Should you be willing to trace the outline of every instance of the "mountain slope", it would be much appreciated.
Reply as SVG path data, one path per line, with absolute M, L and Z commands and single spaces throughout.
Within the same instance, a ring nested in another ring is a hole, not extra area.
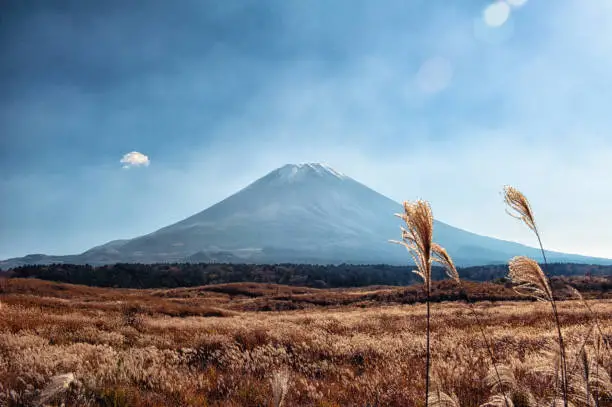
M 82 263 L 143 262 L 203 261 L 276 263 L 281 262 L 322 263 L 374 263 L 407 264 L 410 257 L 401 247 L 388 243 L 388 239 L 398 238 L 400 221 L 392 215 L 402 210 L 401 205 L 323 164 L 283 165 L 235 194 L 199 213 L 149 234 L 126 241 L 114 241 L 87 251 L 81 255 L 65 257 L 66 261 Z M 540 260 L 540 251 L 515 243 L 479 236 L 435 220 L 434 233 L 435 240 L 445 246 L 458 265 L 465 266 L 507 262 L 514 255 L 528 255 Z M 612 260 L 600 259 L 551 252 L 547 254 L 551 261 L 603 264 L 612 264 Z

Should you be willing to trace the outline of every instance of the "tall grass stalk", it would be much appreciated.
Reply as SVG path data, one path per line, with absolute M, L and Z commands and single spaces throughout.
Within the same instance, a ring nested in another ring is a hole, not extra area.
M 568 391 L 566 354 L 557 307 L 547 274 L 544 273 L 536 262 L 524 257 L 516 257 L 510 261 L 510 276 L 513 281 L 520 284 L 520 288 L 526 289 L 530 295 L 540 300 L 544 300 L 550 303 L 555 321 L 556 326 L 561 359 L 561 376 L 564 407 L 568 407 Z M 523 221 L 535 234 L 537 238 L 543 258 L 546 271 L 548 271 L 548 265 L 540 234 L 536 224 L 534 214 L 527 198 L 518 190 L 510 186 L 504 188 L 505 202 L 514 212 L 514 214 L 506 210 L 509 215 Z
M 430 384 L 430 366 L 431 362 L 430 339 L 430 306 L 432 251 L 433 241 L 433 217 L 431 208 L 428 202 L 421 200 L 414 202 L 405 201 L 403 205 L 404 209 L 404 213 L 400 214 L 394 214 L 404 221 L 406 227 L 401 227 L 402 241 L 391 240 L 392 243 L 400 244 L 406 248 L 412 257 L 418 269 L 413 271 L 423 279 L 426 293 L 426 373 L 425 396 L 425 407 L 429 406 Z

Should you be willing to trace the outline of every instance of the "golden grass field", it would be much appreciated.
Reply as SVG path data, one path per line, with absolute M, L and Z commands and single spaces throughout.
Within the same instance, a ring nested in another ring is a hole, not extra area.
M 75 381 L 46 402 L 50 405 L 83 406 L 273 406 L 272 378 L 276 377 L 276 391 L 286 387 L 285 406 L 423 406 L 425 363 L 425 305 L 400 304 L 394 301 L 419 289 L 383 287 L 328 290 L 247 283 L 193 288 L 148 290 L 107 289 L 20 279 L 4 280 L 0 296 L 0 405 L 28 406 L 40 401 L 40 393 L 55 375 L 73 373 Z M 549 304 L 529 301 L 480 301 L 475 306 L 498 363 L 509 366 L 518 383 L 512 385 L 514 406 L 541 404 L 554 393 L 554 378 L 547 374 L 557 341 Z M 462 406 L 480 406 L 493 394 L 485 379 L 492 363 L 465 302 L 436 302 L 432 304 L 431 338 L 433 382 L 446 393 L 454 393 Z M 559 301 L 559 311 L 570 362 L 575 360 L 576 349 L 585 341 L 592 356 L 597 336 L 591 328 L 594 316 L 598 319 L 606 340 L 612 339 L 612 298 L 589 299 L 594 315 L 589 313 L 579 301 Z M 497 291 L 500 298 L 512 292 L 502 285 L 482 284 L 471 285 L 472 296 L 478 298 L 480 290 Z M 601 351 L 597 359 L 608 374 L 612 374 L 611 354 Z M 612 394 L 597 394 L 598 406 L 612 406 Z M 432 290 L 442 292 L 447 282 L 439 282 Z

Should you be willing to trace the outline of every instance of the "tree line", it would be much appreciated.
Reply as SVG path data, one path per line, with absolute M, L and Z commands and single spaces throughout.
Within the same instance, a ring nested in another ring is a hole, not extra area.
M 241 282 L 271 283 L 320 288 L 355 287 L 378 285 L 404 286 L 418 283 L 418 276 L 411 272 L 415 266 L 367 265 L 342 264 L 338 265 L 281 264 L 262 265 L 252 264 L 168 263 L 150 264 L 128 263 L 118 263 L 111 265 L 98 266 L 69 264 L 34 265 L 17 267 L 1 273 L 7 277 L 32 278 L 75 284 L 104 287 L 131 288 L 170 288 Z M 548 265 L 547 273 L 551 276 L 612 276 L 612 266 L 554 263 Z M 461 279 L 475 281 L 492 281 L 503 283 L 508 271 L 508 265 L 490 265 L 458 268 Z M 444 279 L 444 274 L 441 268 L 434 267 L 432 273 L 433 279 Z

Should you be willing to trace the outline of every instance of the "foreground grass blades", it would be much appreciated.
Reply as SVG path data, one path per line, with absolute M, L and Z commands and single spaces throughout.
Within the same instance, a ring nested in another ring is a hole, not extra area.
M 81 406 L 271 406 L 275 398 L 284 400 L 283 406 L 422 406 L 424 390 L 426 304 L 403 305 L 394 301 L 401 288 L 383 288 L 364 290 L 305 290 L 291 294 L 297 303 L 306 298 L 312 306 L 305 309 L 261 312 L 263 306 L 295 288 L 250 284 L 241 286 L 244 295 L 236 294 L 236 286 L 208 289 L 142 290 L 104 289 L 28 280 L 12 280 L 0 298 L 0 363 L 1 405 L 26 406 L 35 401 L 56 375 L 72 373 L 77 381 L 48 404 L 52 405 Z M 517 384 L 510 395 L 517 406 L 531 394 L 539 403 L 555 396 L 554 375 L 542 373 L 543 367 L 554 367 L 556 336 L 549 304 L 527 301 L 475 302 L 474 306 L 499 364 L 511 369 Z M 490 387 L 490 358 L 484 342 L 475 325 L 471 310 L 459 302 L 432 303 L 431 326 L 432 390 L 438 388 L 452 398 L 453 393 L 463 406 L 479 406 L 499 391 Z M 592 325 L 593 315 L 578 301 L 558 301 L 558 309 L 569 355 L 578 354 Z M 607 341 L 612 340 L 612 299 L 594 299 L 603 293 L 584 295 Z M 589 359 L 597 358 L 592 348 L 598 343 L 597 327 L 586 340 Z M 596 362 L 609 375 L 612 370 L 612 360 L 601 351 Z M 612 394 L 599 392 L 599 406 L 612 406 Z M 476 297 L 478 285 L 467 283 L 471 297 Z M 208 313 L 214 305 L 214 316 L 194 316 L 197 310 Z M 446 281 L 433 283 L 434 291 L 440 293 L 440 283 L 455 285 Z M 176 310 L 188 308 L 193 316 L 183 316 Z M 138 305 L 136 310 L 124 306 L 125 302 Z M 329 301 L 341 295 L 342 301 Z

